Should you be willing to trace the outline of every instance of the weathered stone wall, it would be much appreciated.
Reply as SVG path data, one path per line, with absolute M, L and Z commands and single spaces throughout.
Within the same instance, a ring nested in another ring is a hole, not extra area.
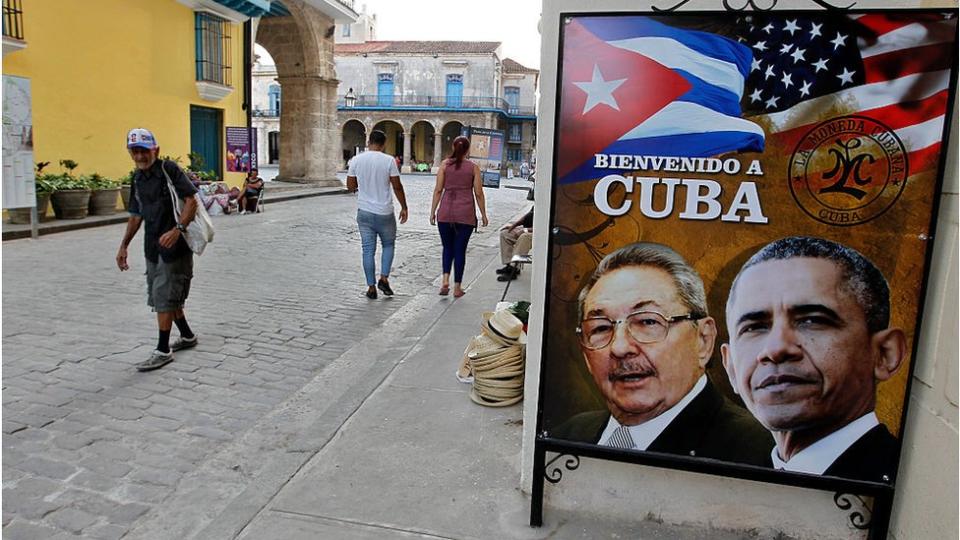
M 463 74 L 463 97 L 483 96 L 498 96 L 497 60 L 493 54 L 477 55 L 440 55 L 435 57 L 431 54 L 414 55 L 368 54 L 368 56 L 356 55 L 343 55 L 336 57 L 337 73 L 341 82 L 339 92 L 341 96 L 347 93 L 349 88 L 353 88 L 355 95 L 377 95 L 379 73 L 392 73 L 394 77 L 394 96 L 446 96 L 446 74 Z

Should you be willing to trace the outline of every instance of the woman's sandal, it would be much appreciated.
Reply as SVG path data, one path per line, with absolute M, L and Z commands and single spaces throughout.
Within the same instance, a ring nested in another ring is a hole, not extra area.
M 449 295 L 449 285 L 445 285 L 440 287 L 438 294 L 442 296 L 446 296 Z
M 453 295 L 455 298 L 459 298 L 465 295 L 465 291 L 461 290 L 457 291 L 455 291 Z

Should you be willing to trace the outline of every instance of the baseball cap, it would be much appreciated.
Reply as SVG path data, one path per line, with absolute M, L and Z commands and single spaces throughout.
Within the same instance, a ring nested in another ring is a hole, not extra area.
M 142 128 L 134 128 L 129 131 L 127 137 L 127 148 L 132 148 L 136 147 L 148 149 L 153 149 L 159 147 L 154 136 L 149 130 Z

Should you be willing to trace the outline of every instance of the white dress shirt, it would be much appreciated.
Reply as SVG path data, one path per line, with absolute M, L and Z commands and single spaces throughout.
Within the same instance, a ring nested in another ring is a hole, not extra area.
M 675 405 L 660 415 L 641 424 L 627 427 L 635 444 L 634 449 L 646 450 L 649 446 L 699 393 L 705 388 L 707 381 L 706 375 L 702 375 L 692 389 Z M 610 446 L 609 440 L 615 430 L 622 425 L 611 415 L 607 425 L 601 435 L 599 445 Z
M 805 448 L 796 454 L 788 461 L 782 461 L 775 446 L 771 453 L 774 469 L 822 475 L 833 463 L 839 456 L 864 435 L 880 423 L 874 411 L 872 411 Z

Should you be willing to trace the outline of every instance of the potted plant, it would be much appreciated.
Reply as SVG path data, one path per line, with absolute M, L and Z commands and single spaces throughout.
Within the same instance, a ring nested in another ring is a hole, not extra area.
M 51 194 L 57 175 L 53 175 L 42 173 L 43 170 L 50 162 L 39 162 L 36 164 L 35 183 L 36 205 L 38 216 L 41 221 L 45 221 Z M 9 221 L 12 224 L 26 224 L 30 223 L 31 208 L 8 209 Z
M 85 178 L 80 178 L 73 175 L 73 170 L 79 165 L 75 161 L 67 159 L 59 161 L 61 166 L 66 172 L 56 176 L 53 185 L 54 190 L 51 199 L 56 217 L 60 219 L 79 219 L 87 217 L 91 192 Z
M 121 198 L 124 210 L 129 210 L 129 205 L 130 193 L 133 176 L 133 172 L 132 171 L 118 179 Z
M 117 209 L 117 197 L 120 191 L 119 183 L 106 177 L 94 173 L 85 177 L 85 181 L 92 191 L 89 204 L 89 211 L 90 215 L 110 215 L 116 213 Z

